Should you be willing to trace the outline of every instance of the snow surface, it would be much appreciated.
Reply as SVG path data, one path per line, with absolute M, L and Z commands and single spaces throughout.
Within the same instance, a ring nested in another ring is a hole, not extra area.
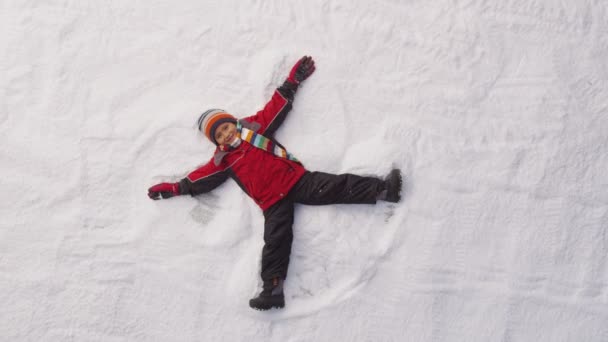
M 0 4 L 0 185 L 0 341 L 608 341 L 608 1 L 592 0 L 293 1 L 268 0 L 184 1 L 3 0 Z M 306 53 L 317 61 L 317 72 L 304 84 L 278 137 L 311 170 L 383 175 L 395 164 L 407 174 L 406 196 L 399 205 L 297 207 L 291 266 L 286 284 L 286 309 L 267 312 L 251 311 L 247 301 L 260 290 L 259 267 L 263 221 L 259 208 L 231 181 L 208 195 L 151 202 L 145 192 L 155 182 L 177 180 L 208 159 L 213 149 L 193 128 L 200 111 L 212 107 L 224 108 L 241 117 L 258 111 L 285 77 L 294 61 Z

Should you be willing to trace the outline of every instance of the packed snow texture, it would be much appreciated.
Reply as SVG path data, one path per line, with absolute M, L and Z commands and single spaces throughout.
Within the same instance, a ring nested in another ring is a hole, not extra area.
M 0 186 L 0 341 L 608 341 L 608 2 L 601 0 L 298 1 L 263 0 L 193 1 L 46 1 L 6 0 L 0 3 Z M 196 131 L 195 122 L 202 110 L 219 106 L 240 117 L 251 115 L 262 107 L 302 55 L 314 56 L 318 70 L 301 86 L 290 114 L 276 137 L 311 170 L 384 176 L 393 166 L 402 168 L 406 179 L 404 200 L 397 204 L 297 207 L 291 263 L 286 285 L 286 309 L 261 312 L 250 310 L 247 300 L 258 292 L 263 219 L 260 209 L 230 180 L 210 194 L 151 202 L 146 188 L 161 181 L 177 181 L 209 158 L 215 148 Z

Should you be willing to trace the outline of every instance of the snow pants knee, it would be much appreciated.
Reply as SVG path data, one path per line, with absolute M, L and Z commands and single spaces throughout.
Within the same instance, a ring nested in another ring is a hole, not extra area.
M 366 177 L 349 174 L 336 175 L 320 172 L 306 172 L 285 198 L 264 211 L 265 224 L 264 229 L 264 245 L 262 253 L 262 269 L 261 276 L 264 281 L 277 277 L 282 279 L 286 278 L 293 238 L 294 204 L 298 203 L 310 205 L 345 204 L 375 204 L 379 193 L 382 189 L 383 181 L 374 177 Z

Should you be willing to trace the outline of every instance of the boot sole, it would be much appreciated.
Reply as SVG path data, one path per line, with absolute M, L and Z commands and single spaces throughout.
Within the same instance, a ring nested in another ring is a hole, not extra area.
M 249 306 L 253 309 L 257 311 L 267 311 L 273 309 L 273 308 L 280 309 L 284 308 L 284 305 L 270 305 L 272 306 L 264 307 L 257 307 Z
M 389 177 L 391 182 L 397 182 L 398 190 L 396 194 L 387 194 L 387 201 L 389 202 L 396 203 L 400 201 L 401 200 L 401 196 L 403 184 L 403 178 L 399 169 L 395 169 L 393 170 L 392 170 Z
M 277 306 L 279 305 L 273 305 L 269 307 L 259 308 L 251 306 L 253 307 L 250 307 L 254 310 L 259 311 L 267 311 L 273 309 L 281 309 L 285 307 L 285 305 Z

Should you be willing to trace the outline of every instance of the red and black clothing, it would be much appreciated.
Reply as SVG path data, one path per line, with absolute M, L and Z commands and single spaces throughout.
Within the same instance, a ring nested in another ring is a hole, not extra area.
M 221 184 L 229 177 L 235 180 L 240 187 L 253 199 L 264 212 L 265 223 L 264 238 L 265 243 L 262 255 L 262 280 L 278 277 L 285 279 L 287 272 L 293 236 L 292 231 L 294 203 L 317 205 L 340 203 L 375 203 L 379 192 L 383 190 L 384 182 L 376 178 L 346 174 L 342 175 L 334 175 L 318 172 L 309 172 L 298 162 L 279 157 L 243 141 L 239 146 L 228 152 L 217 149 L 209 162 L 195 170 L 179 182 L 179 190 L 181 194 L 189 194 L 193 196 L 211 191 Z M 298 85 L 287 81 L 277 89 L 265 107 L 254 115 L 240 120 L 242 125 L 276 142 L 273 135 L 290 110 Z

